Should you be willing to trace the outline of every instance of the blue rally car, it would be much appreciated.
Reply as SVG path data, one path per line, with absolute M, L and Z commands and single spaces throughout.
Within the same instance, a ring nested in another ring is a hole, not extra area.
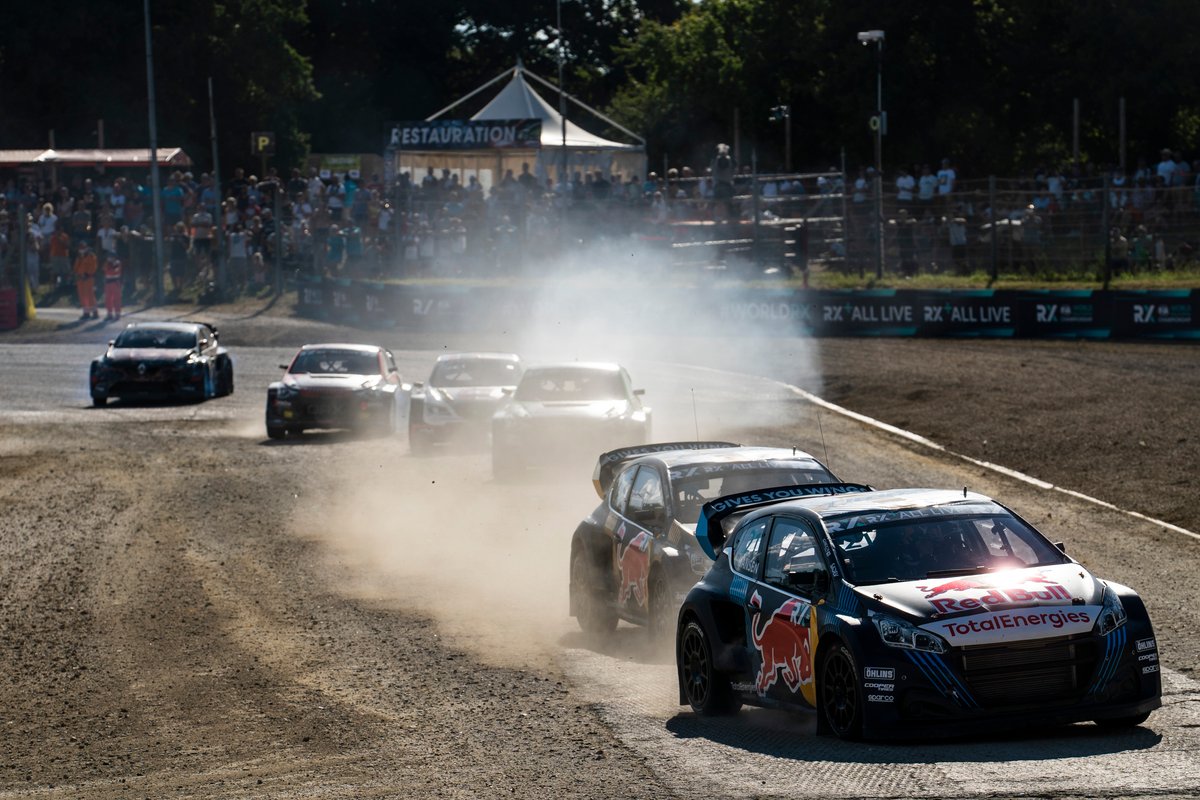
M 1161 688 L 1157 644 L 1145 606 L 1134 590 L 1096 577 L 1006 507 L 978 493 L 927 489 L 877 491 L 851 484 L 782 487 L 716 499 L 704 505 L 696 529 L 696 540 L 717 561 L 685 599 L 678 616 L 675 647 L 681 702 L 703 715 L 735 712 L 742 704 L 817 710 L 819 732 L 850 738 L 935 737 L 1092 720 L 1106 726 L 1138 726 L 1160 704 Z M 721 520 L 743 514 L 728 536 Z

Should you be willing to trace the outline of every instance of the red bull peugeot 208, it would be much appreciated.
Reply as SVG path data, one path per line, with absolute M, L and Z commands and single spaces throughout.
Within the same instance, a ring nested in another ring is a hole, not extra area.
M 850 738 L 937 737 L 1090 721 L 1113 727 L 1138 726 L 1161 702 L 1158 650 L 1146 607 L 1134 590 L 1096 577 L 1005 506 L 977 493 L 924 489 L 877 491 L 851 484 L 774 488 L 706 502 L 695 531 L 698 543 L 717 561 L 682 603 L 675 645 L 681 703 L 704 715 L 735 712 L 743 703 L 773 707 L 816 709 L 819 732 Z M 721 521 L 732 514 L 745 514 L 727 537 Z

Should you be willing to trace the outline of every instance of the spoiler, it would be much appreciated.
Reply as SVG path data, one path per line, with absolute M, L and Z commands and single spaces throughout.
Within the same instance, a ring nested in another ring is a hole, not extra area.
M 796 485 L 762 489 L 735 495 L 730 495 L 714 499 L 703 505 L 694 534 L 704 552 L 715 561 L 726 536 L 720 521 L 735 513 L 792 499 L 815 496 L 826 496 L 874 491 L 871 486 L 849 483 L 825 483 Z
M 606 452 L 600 456 L 593 474 L 593 485 L 598 495 L 602 498 L 608 489 L 618 468 L 626 462 L 634 458 L 653 453 L 681 450 L 702 450 L 740 447 L 737 443 L 718 441 L 701 442 L 691 441 L 689 442 L 676 442 L 658 443 L 626 447 Z

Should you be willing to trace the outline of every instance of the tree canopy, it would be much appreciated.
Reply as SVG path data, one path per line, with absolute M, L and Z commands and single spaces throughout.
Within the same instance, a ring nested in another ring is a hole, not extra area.
M 875 109 L 878 73 L 889 124 L 883 147 L 885 168 L 952 158 L 971 174 L 1006 173 L 1070 159 L 1073 154 L 1073 107 L 1079 101 L 1079 159 L 1097 165 L 1115 163 L 1119 157 L 1118 103 L 1125 98 L 1129 166 L 1167 146 L 1194 157 L 1200 150 L 1200 99 L 1188 31 L 1200 22 L 1200 4 L 1181 0 L 939 0 L 548 0 L 532 3 L 513 0 L 234 0 L 196 5 L 173 0 L 151 2 L 160 145 L 182 146 L 201 164 L 210 160 L 207 79 L 212 77 L 223 165 L 249 162 L 249 131 L 276 130 L 280 164 L 292 164 L 306 152 L 379 152 L 385 121 L 426 117 L 521 59 L 535 72 L 555 81 L 561 53 L 566 90 L 646 137 L 652 163 L 704 164 L 717 141 L 740 141 L 743 162 L 753 153 L 764 170 L 784 163 L 782 123 L 769 120 L 769 108 L 791 106 L 793 164 L 803 168 L 827 167 L 845 154 L 850 165 L 870 162 L 874 143 L 866 122 Z M 7 101 L 0 119 L 0 148 L 48 147 L 48 130 L 59 147 L 95 147 L 102 119 L 106 146 L 139 147 L 148 143 L 143 4 L 117 0 L 73 3 L 50 21 L 43 5 L 15 4 L 0 29 L 0 90 Z M 887 32 L 883 49 L 858 44 L 856 33 L 869 28 Z

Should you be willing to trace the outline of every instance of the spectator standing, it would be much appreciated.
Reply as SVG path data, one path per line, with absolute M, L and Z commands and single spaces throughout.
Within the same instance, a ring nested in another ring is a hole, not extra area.
M 36 290 L 40 284 L 40 270 L 41 258 L 40 254 L 43 248 L 41 230 L 37 223 L 33 220 L 32 215 L 27 215 L 27 244 L 25 256 L 26 260 L 25 267 L 31 287 Z
M 189 236 L 184 222 L 180 221 L 174 224 L 168 237 L 168 272 L 172 280 L 173 290 L 178 294 L 187 282 L 187 274 L 189 258 Z
M 119 235 L 110 220 L 99 227 L 96 233 L 96 239 L 98 255 L 101 260 L 105 257 L 109 255 L 116 257 L 117 251 L 117 243 Z
M 122 309 L 123 273 L 122 263 L 114 253 L 104 255 L 104 293 L 106 309 L 106 320 L 120 320 Z
M 57 284 L 62 284 L 66 282 L 71 271 L 70 257 L 71 253 L 71 237 L 60 223 L 51 235 L 48 244 L 49 261 L 51 273 L 50 277 Z
M 338 175 L 333 175 L 330 183 L 326 190 L 326 203 L 330 217 L 333 223 L 340 223 L 343 219 L 343 212 L 346 201 L 346 190 Z
M 918 179 L 918 191 L 917 198 L 918 204 L 921 208 L 926 209 L 932 207 L 938 184 L 937 177 L 933 174 L 929 165 L 924 163 L 921 169 L 921 173 Z
M 241 291 L 246 281 L 250 251 L 248 237 L 241 223 L 237 223 L 230 231 L 227 237 L 230 279 L 234 292 Z
M 723 218 L 727 219 L 733 214 L 732 201 L 734 194 L 734 180 L 736 173 L 736 164 L 730 153 L 729 146 L 724 143 L 718 143 L 716 151 L 716 155 L 711 166 L 713 185 L 714 204 L 716 208 L 722 209 Z
M 955 186 L 957 178 L 957 174 L 948 158 L 943 158 L 941 162 L 941 167 L 938 171 L 937 176 L 937 187 L 939 197 L 944 201 L 949 203 L 955 190 Z
M 214 220 L 207 208 L 201 204 L 191 218 L 191 251 L 194 261 L 193 274 L 207 273 L 212 263 L 212 247 L 214 236 Z
M 79 241 L 77 248 L 77 254 L 73 269 L 75 276 L 76 288 L 82 311 L 80 319 L 98 318 L 97 302 L 94 283 L 97 270 L 97 257 L 85 241 Z
M 895 183 L 897 192 L 897 200 L 902 208 L 907 208 L 913 203 L 914 197 L 914 191 L 916 187 L 916 180 L 907 169 L 901 168 Z

